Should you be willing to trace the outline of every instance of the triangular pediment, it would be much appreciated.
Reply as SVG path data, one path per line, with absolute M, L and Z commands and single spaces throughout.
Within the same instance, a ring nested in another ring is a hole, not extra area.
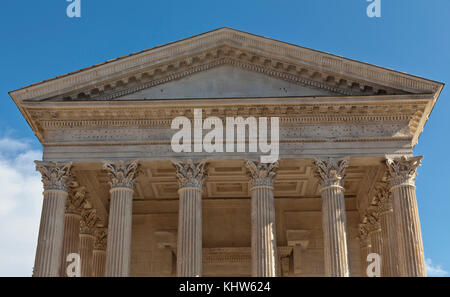
M 200 98 L 209 96 L 213 98 L 232 97 L 308 96 L 335 95 L 357 96 L 395 94 L 427 94 L 436 93 L 442 88 L 442 84 L 421 78 L 321 52 L 227 28 L 222 28 L 217 30 L 119 58 L 51 79 L 11 92 L 11 96 L 17 101 L 76 101 L 128 99 L 181 98 Z M 187 88 L 180 94 L 180 88 Z
M 265 74 L 243 69 L 232 65 L 225 64 L 175 80 L 138 91 L 130 90 L 130 94 L 115 98 L 119 100 L 165 99 L 211 98 L 228 98 L 283 97 L 322 96 L 336 96 L 340 94 L 317 87 L 306 86 L 299 82 L 288 81 Z

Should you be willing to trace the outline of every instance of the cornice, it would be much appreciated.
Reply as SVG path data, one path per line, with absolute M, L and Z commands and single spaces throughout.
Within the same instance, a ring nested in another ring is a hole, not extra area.
M 179 59 L 189 53 L 206 51 L 221 46 L 231 46 L 243 51 L 250 50 L 257 55 L 267 55 L 273 59 L 281 59 L 291 63 L 300 63 L 318 70 L 342 74 L 346 76 L 361 79 L 392 88 L 414 93 L 436 93 L 442 88 L 442 84 L 410 75 L 324 53 L 230 29 L 225 28 L 156 48 L 115 60 L 115 61 L 94 66 L 33 85 L 11 92 L 11 96 L 17 101 L 33 98 L 47 98 L 60 95 L 68 91 L 87 87 L 93 81 L 99 81 L 106 77 L 129 74 L 145 67 Z

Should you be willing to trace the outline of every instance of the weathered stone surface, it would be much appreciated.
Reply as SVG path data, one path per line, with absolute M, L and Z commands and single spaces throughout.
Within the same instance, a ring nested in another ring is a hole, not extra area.
M 44 185 L 44 200 L 34 276 L 56 276 L 63 268 L 64 255 L 78 247 L 76 229 L 82 228 L 84 259 L 94 276 L 196 276 L 247 276 L 251 275 L 316 276 L 364 276 L 367 262 L 363 261 L 370 251 L 382 253 L 382 275 L 424 275 L 423 252 L 415 194 L 413 189 L 417 159 L 410 156 L 444 84 L 226 28 L 221 29 L 152 49 L 23 88 L 9 93 L 43 145 L 43 163 L 37 163 Z M 183 116 L 191 120 L 195 108 L 202 108 L 203 117 L 278 117 L 280 125 L 279 164 L 275 181 L 274 167 L 253 164 L 251 182 L 247 175 L 246 160 L 260 159 L 260 153 L 241 152 L 207 153 L 203 151 L 183 154 L 174 152 L 171 147 L 173 118 Z M 85 207 L 80 189 L 77 195 L 67 194 L 71 179 L 69 168 L 89 196 L 89 207 Z M 379 183 L 391 181 L 393 212 L 377 191 Z M 91 224 L 94 211 L 101 224 L 108 227 L 108 236 L 92 241 L 97 225 Z M 208 158 L 208 180 L 203 165 L 184 160 Z M 83 208 L 90 209 L 91 214 L 78 226 Z M 390 179 L 386 180 L 385 156 L 393 159 L 389 164 Z M 325 160 L 313 165 L 314 158 Z M 122 160 L 139 160 L 139 171 L 137 163 Z M 348 162 L 338 160 L 348 156 Z M 171 160 L 178 164 L 174 170 Z

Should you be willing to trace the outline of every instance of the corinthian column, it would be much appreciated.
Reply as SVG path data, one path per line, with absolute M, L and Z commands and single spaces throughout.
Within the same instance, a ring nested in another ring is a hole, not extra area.
M 377 196 L 379 207 L 379 221 L 381 226 L 382 248 L 382 263 L 381 268 L 383 277 L 394 277 L 399 276 L 398 267 L 398 255 L 397 242 L 396 225 L 393 210 L 391 196 L 388 187 L 383 187 L 377 190 Z
M 43 162 L 36 161 L 36 170 L 41 173 L 44 190 L 43 194 L 44 198 L 40 224 L 39 234 L 33 276 L 42 277 L 54 277 L 59 276 L 61 265 L 63 241 L 64 223 L 64 215 L 67 196 L 67 187 L 69 182 L 71 163 L 65 163 Z
M 95 238 L 93 254 L 93 271 L 92 276 L 97 277 L 104 277 L 105 275 L 106 254 L 107 238 L 107 230 L 104 228 L 97 228 L 94 234 Z
M 132 218 L 133 186 L 137 173 L 138 165 L 137 161 L 131 161 L 127 162 L 119 161 L 117 162 L 104 162 L 104 168 L 108 171 L 110 178 L 110 205 L 108 231 L 106 265 L 106 276 L 111 277 L 125 277 L 129 275 L 130 266 Z
M 318 176 L 321 184 L 320 188 L 322 199 L 322 218 L 324 238 L 324 248 L 325 270 L 326 276 L 341 277 L 350 277 L 348 254 L 346 216 L 344 196 L 344 188 L 345 168 L 348 167 L 348 159 L 336 160 L 330 158 L 326 160 L 314 160 L 317 167 Z
M 79 237 L 81 214 L 85 200 L 86 191 L 85 187 L 81 187 L 76 184 L 67 199 L 64 220 L 64 230 L 63 249 L 61 263 L 61 268 L 60 275 L 65 276 L 67 275 L 66 271 L 68 264 L 66 261 L 67 256 L 72 253 L 79 253 Z
M 251 221 L 252 231 L 251 242 L 252 264 L 252 276 L 257 277 L 273 277 L 277 276 L 278 259 L 277 252 L 276 232 L 275 209 L 274 205 L 273 182 L 276 175 L 276 170 L 279 166 L 278 162 L 272 163 L 256 163 L 251 161 L 247 161 L 246 166 L 250 172 L 251 211 Z
M 93 272 L 93 254 L 94 242 L 95 238 L 94 236 L 95 226 L 99 220 L 99 218 L 96 213 L 96 210 L 92 208 L 88 209 L 83 209 L 82 214 L 82 218 L 80 226 L 80 242 L 79 251 L 81 262 L 81 277 L 91 277 Z
M 177 258 L 177 275 L 184 277 L 202 276 L 202 270 L 202 192 L 203 182 L 207 176 L 205 169 L 206 160 L 195 163 L 191 160 L 183 162 L 172 161 L 176 168 L 176 174 L 179 185 L 179 210 L 178 233 Z
M 415 157 L 403 157 L 395 159 L 387 159 L 386 163 L 388 167 L 390 178 L 394 213 L 397 229 L 397 238 L 400 276 L 411 277 L 426 276 L 426 271 L 420 223 L 415 191 L 415 185 L 416 171 L 421 162 L 422 156 Z

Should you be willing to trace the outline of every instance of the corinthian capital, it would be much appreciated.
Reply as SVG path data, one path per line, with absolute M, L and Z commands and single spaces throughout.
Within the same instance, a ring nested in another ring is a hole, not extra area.
M 269 187 L 273 187 L 273 181 L 276 175 L 276 171 L 279 166 L 279 162 L 269 163 L 265 163 L 255 162 L 248 160 L 246 163 L 246 168 L 248 168 L 250 172 L 249 176 L 251 184 L 251 188 L 256 187 L 265 186 Z
M 101 250 L 105 251 L 106 250 L 107 242 L 107 229 L 105 228 L 97 228 L 94 233 L 95 238 L 94 247 L 95 250 Z
M 185 161 L 172 161 L 172 162 L 176 168 L 176 174 L 179 184 L 179 188 L 186 188 L 191 187 L 201 189 L 203 185 L 203 181 L 205 180 L 207 176 L 206 169 L 205 169 L 207 161 L 203 160 L 199 162 L 195 162 L 191 160 Z
M 402 156 L 401 158 L 389 159 L 389 157 L 386 161 L 386 165 L 387 165 L 390 177 L 391 187 L 397 187 L 395 186 L 405 185 L 414 186 L 415 180 L 417 175 L 416 170 L 421 164 L 421 160 L 423 156 L 408 157 Z
M 366 226 L 369 233 L 377 231 L 381 231 L 381 226 L 379 220 L 379 213 L 377 208 L 375 207 L 371 208 L 369 208 L 369 210 L 367 214 L 366 215 L 365 222 L 366 220 Z
M 393 209 L 391 195 L 388 185 L 386 183 L 382 183 L 379 187 L 376 188 L 375 193 L 375 204 L 376 204 L 378 208 L 378 212 L 381 214 L 393 211 Z
M 138 170 L 138 165 L 139 167 L 138 161 L 134 160 L 135 161 L 116 161 L 118 162 L 104 161 L 103 168 L 107 170 L 110 177 L 110 182 L 111 188 L 126 188 L 133 189 L 134 182 L 137 176 Z
M 70 171 L 72 164 L 71 162 L 66 163 L 58 162 L 53 162 L 35 161 L 36 166 L 36 170 L 40 172 L 42 176 L 42 182 L 45 190 L 61 190 L 67 192 L 67 188 L 70 182 Z
M 83 234 L 89 234 L 93 235 L 95 227 L 95 226 L 99 221 L 100 220 L 96 213 L 96 209 L 92 208 L 88 208 L 90 209 L 83 209 L 81 213 L 82 218 L 80 222 L 80 233 Z
M 369 234 L 369 228 L 367 223 L 360 223 L 358 226 L 359 233 L 359 237 L 360 243 L 362 248 L 367 248 L 371 246 L 371 244 Z
M 86 189 L 84 186 L 80 186 L 76 183 L 75 183 L 71 185 L 71 190 L 66 202 L 66 213 L 79 214 L 81 214 L 83 208 L 86 200 Z
M 320 180 L 322 189 L 329 187 L 343 187 L 346 174 L 345 175 L 345 170 L 348 166 L 348 159 L 337 159 L 330 158 L 323 160 L 319 159 L 315 159 L 315 163 L 317 171 L 317 176 Z

